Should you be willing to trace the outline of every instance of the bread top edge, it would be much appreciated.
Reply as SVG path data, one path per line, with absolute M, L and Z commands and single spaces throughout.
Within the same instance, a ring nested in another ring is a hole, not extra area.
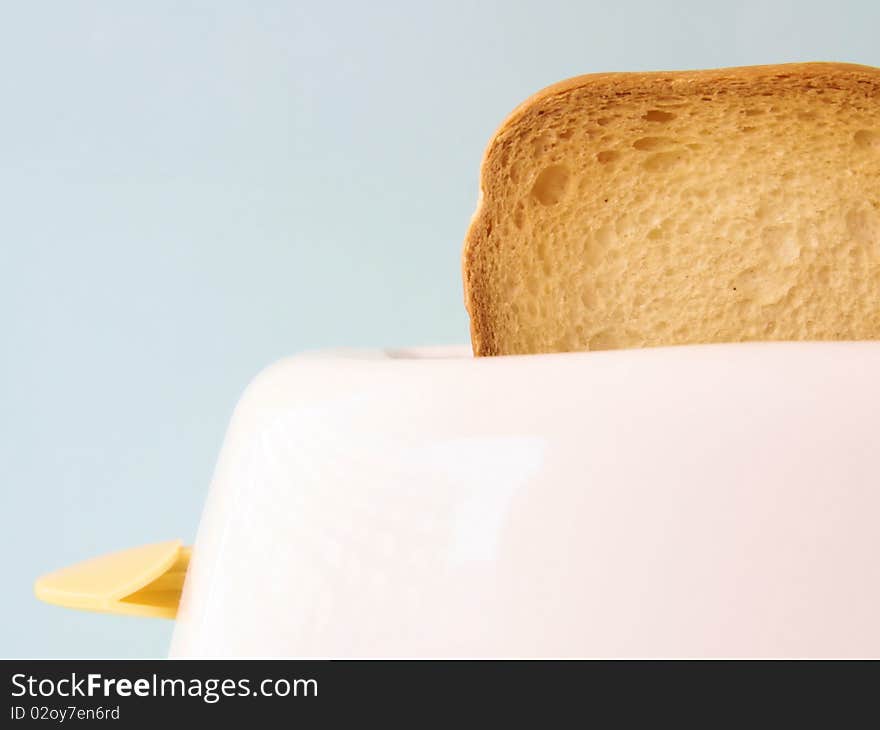
M 599 90 L 618 91 L 656 85 L 658 91 L 676 92 L 681 90 L 684 85 L 698 83 L 722 87 L 724 83 L 751 80 L 757 82 L 784 74 L 789 78 L 798 76 L 805 80 L 815 76 L 872 76 L 880 83 L 880 68 L 852 63 L 823 61 L 728 67 L 709 69 L 672 71 L 606 72 L 578 75 L 552 84 L 536 92 L 514 108 L 501 123 L 490 139 L 483 156 L 484 161 L 499 138 L 526 112 L 543 102 L 570 91 L 588 86 L 594 86 Z

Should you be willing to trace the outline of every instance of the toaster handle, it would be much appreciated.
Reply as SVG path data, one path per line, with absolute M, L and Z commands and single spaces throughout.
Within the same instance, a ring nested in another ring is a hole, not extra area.
M 191 554 L 191 548 L 183 546 L 182 541 L 174 540 L 134 548 L 87 560 L 42 576 L 35 581 L 34 590 L 36 597 L 44 602 L 77 609 L 129 615 L 175 619 Z

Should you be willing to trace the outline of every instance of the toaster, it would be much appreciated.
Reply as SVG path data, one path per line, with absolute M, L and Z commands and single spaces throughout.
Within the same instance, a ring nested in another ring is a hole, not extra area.
M 176 619 L 169 654 L 174 657 L 842 657 L 880 655 L 880 427 L 880 342 L 800 342 L 723 344 L 473 359 L 467 347 L 324 351 L 290 357 L 267 368 L 248 385 L 231 418 L 193 546 L 169 540 L 90 560 L 42 577 L 34 585 L 38 598 L 69 607 Z

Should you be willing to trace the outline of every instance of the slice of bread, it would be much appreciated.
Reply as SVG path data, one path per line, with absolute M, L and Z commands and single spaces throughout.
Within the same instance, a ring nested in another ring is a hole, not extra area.
M 755 340 L 880 339 L 880 69 L 847 64 L 809 63 L 690 72 L 598 74 L 578 77 L 544 89 L 516 109 L 491 140 L 482 164 L 480 201 L 468 232 L 463 255 L 464 289 L 476 356 Z

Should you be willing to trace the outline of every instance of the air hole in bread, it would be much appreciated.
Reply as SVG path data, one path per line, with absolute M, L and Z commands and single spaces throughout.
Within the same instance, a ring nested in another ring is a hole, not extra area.
M 634 148 L 641 151 L 649 151 L 663 148 L 671 146 L 675 144 L 675 140 L 665 137 L 645 137 L 635 140 L 632 145 Z
M 880 150 L 880 132 L 864 129 L 855 132 L 853 138 L 853 139 L 857 147 Z
M 653 122 L 665 123 L 675 119 L 676 115 L 672 112 L 657 109 L 653 109 L 646 112 L 642 119 Z
M 543 205 L 553 205 L 559 202 L 565 194 L 570 175 L 568 168 L 562 165 L 552 165 L 542 170 L 537 177 L 532 189 L 532 196 Z

